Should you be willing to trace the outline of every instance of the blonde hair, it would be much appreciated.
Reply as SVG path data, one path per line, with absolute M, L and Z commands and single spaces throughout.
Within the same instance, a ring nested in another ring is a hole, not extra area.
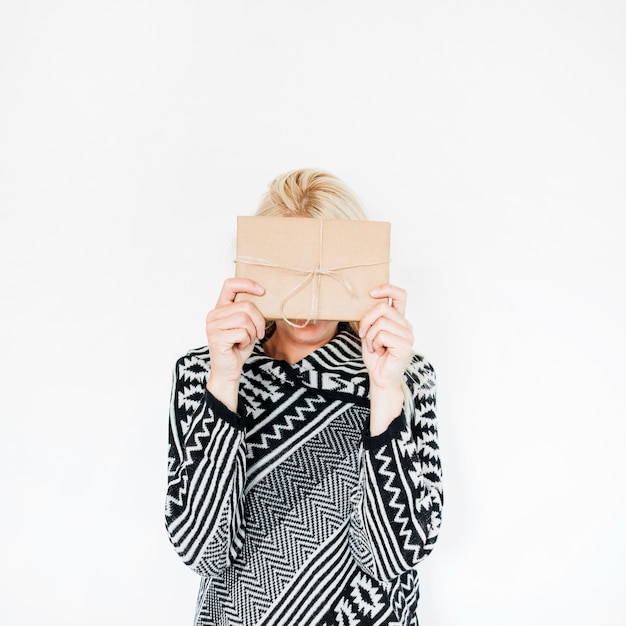
M 257 216 L 280 217 L 298 216 L 322 219 L 342 219 L 363 220 L 367 219 L 365 211 L 356 196 L 341 180 L 329 173 L 321 170 L 311 169 L 299 169 L 290 171 L 275 178 L 270 184 L 268 191 L 263 197 L 256 213 Z
M 339 179 L 326 171 L 308 168 L 293 170 L 278 176 L 270 183 L 268 191 L 262 198 L 256 213 L 257 216 L 275 217 L 307 217 L 321 219 L 335 219 L 366 220 L 367 216 L 363 207 L 353 192 Z M 266 321 L 266 336 L 273 332 L 275 325 L 274 321 Z M 349 322 L 351 329 L 358 336 L 358 322 Z

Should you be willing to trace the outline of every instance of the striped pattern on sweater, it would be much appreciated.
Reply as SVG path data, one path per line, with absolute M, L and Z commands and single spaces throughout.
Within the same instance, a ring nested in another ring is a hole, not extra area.
M 207 348 L 191 351 L 177 362 L 174 374 L 170 416 L 166 526 L 171 542 L 185 563 L 202 576 L 195 625 L 289 626 L 374 625 L 416 626 L 419 590 L 416 564 L 432 550 L 441 522 L 442 495 L 435 412 L 435 378 L 432 366 L 416 354 L 405 377 L 413 402 L 412 409 L 396 418 L 385 433 L 371 438 L 368 434 L 368 376 L 361 357 L 360 341 L 345 326 L 332 341 L 293 366 L 267 357 L 258 343 L 241 374 L 239 411 L 233 414 L 204 388 L 211 361 Z

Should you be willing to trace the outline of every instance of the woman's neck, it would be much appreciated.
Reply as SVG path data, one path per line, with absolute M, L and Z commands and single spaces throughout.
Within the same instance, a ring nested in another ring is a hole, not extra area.
M 292 326 L 283 320 L 278 320 L 275 331 L 263 345 L 265 353 L 272 358 L 279 360 L 283 360 L 292 365 L 300 361 L 313 352 L 331 341 L 337 333 L 339 323 L 328 321 L 319 321 L 315 323 L 309 323 L 301 328 Z

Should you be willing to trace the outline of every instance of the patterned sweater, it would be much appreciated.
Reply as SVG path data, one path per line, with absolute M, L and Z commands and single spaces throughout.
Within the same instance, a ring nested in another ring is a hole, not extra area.
M 435 378 L 432 366 L 416 354 L 404 378 L 414 403 L 410 411 L 397 417 L 382 435 L 368 436 L 368 375 L 362 359 L 360 341 L 344 325 L 332 341 L 293 366 L 266 356 L 259 342 L 242 371 L 238 412 L 231 412 L 205 389 L 211 359 L 206 348 L 191 351 L 176 363 L 170 417 L 166 527 L 171 541 L 183 561 L 201 576 L 195 625 L 298 626 L 417 625 L 418 579 L 415 565 L 432 550 L 441 521 L 442 494 L 435 414 Z

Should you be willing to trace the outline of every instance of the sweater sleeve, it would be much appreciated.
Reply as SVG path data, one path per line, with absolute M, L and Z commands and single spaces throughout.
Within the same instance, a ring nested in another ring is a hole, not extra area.
M 205 386 L 209 360 L 188 355 L 178 361 L 174 372 L 169 427 L 168 481 L 165 512 L 166 528 L 171 542 L 183 561 L 197 573 L 207 576 L 215 575 L 231 564 L 243 543 L 244 527 L 245 440 L 242 417 L 228 409 L 208 392 Z
M 351 521 L 351 549 L 362 569 L 378 580 L 390 580 L 412 568 L 432 551 L 440 527 L 443 498 L 435 410 L 436 406 L 435 375 L 432 366 L 415 354 L 405 377 L 413 405 L 395 419 L 384 433 L 373 437 L 364 434 L 360 459 L 359 484 L 354 494 Z

